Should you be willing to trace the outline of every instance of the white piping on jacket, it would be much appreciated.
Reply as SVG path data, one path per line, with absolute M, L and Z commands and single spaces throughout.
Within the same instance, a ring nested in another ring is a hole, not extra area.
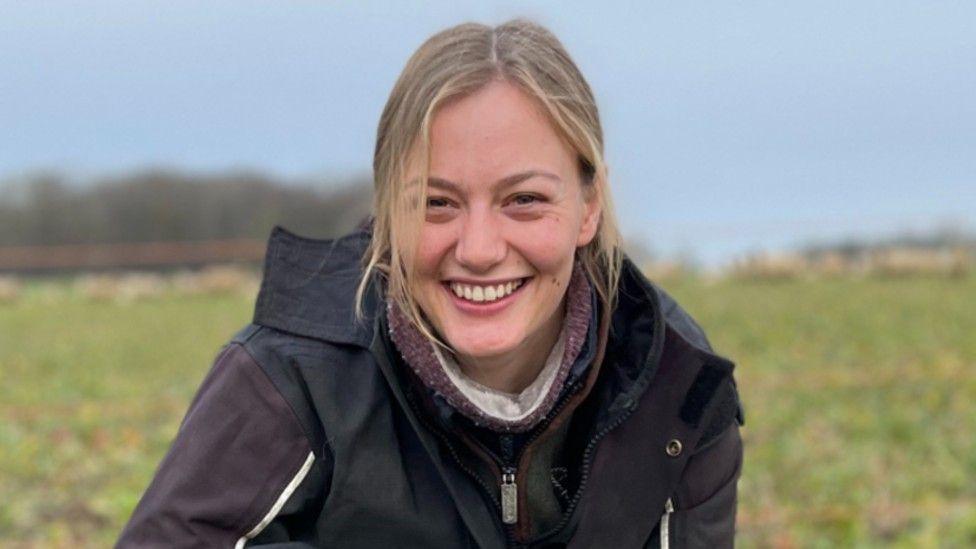
M 660 549 L 669 549 L 669 527 L 670 515 L 674 510 L 672 499 L 668 498 L 665 504 L 665 511 L 660 522 Z
M 291 480 L 284 488 L 282 492 L 267 513 L 258 524 L 247 533 L 239 539 L 235 545 L 235 549 L 243 549 L 246 542 L 255 537 L 271 522 L 300 484 L 309 471 L 314 461 L 314 453 L 310 451 L 303 464 L 299 470 Z

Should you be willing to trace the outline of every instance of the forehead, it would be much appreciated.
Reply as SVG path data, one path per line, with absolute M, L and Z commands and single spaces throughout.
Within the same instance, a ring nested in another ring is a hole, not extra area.
M 551 124 L 540 103 L 515 85 L 505 81 L 493 81 L 477 91 L 447 104 L 440 108 L 433 117 L 430 134 L 430 175 L 454 181 L 474 182 L 493 181 L 517 172 L 533 169 L 554 172 L 564 177 L 571 175 L 576 163 L 576 155 Z

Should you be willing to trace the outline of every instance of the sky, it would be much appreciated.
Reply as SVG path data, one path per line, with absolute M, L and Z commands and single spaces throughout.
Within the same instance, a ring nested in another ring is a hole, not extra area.
M 408 56 L 432 33 L 466 20 L 497 24 L 515 16 L 528 17 L 550 28 L 563 42 L 594 89 L 603 122 L 613 196 L 624 236 L 664 256 L 687 255 L 707 264 L 721 264 L 755 251 L 855 236 L 873 238 L 952 225 L 976 229 L 976 2 L 873 2 L 471 2 L 462 0 L 410 2 L 183 1 L 0 1 L 0 180 L 51 168 L 84 178 L 161 166 L 208 173 L 245 168 L 288 179 L 336 180 L 369 173 L 377 120 L 391 88 Z

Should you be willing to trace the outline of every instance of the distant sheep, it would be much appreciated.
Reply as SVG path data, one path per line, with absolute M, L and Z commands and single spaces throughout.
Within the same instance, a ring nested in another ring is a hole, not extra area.
M 131 272 L 122 274 L 112 274 L 84 275 L 75 280 L 75 289 L 79 294 L 88 299 L 100 301 L 112 301 L 122 303 L 127 303 L 148 298 L 157 297 L 164 295 L 168 286 L 166 278 L 159 274 Z
M 878 251 L 871 256 L 870 267 L 872 274 L 883 277 L 899 277 L 925 275 L 964 276 L 969 273 L 972 263 L 968 253 L 963 249 L 930 249 L 893 248 Z
M 0 304 L 16 302 L 21 296 L 23 292 L 23 285 L 18 278 L 2 276 L 0 279 Z
M 799 278 L 810 273 L 810 264 L 807 259 L 796 253 L 761 253 L 737 262 L 732 266 L 730 273 L 734 278 L 772 280 L 789 280 Z
M 872 249 L 853 255 L 844 255 L 838 252 L 828 252 L 807 256 L 796 253 L 760 253 L 734 263 L 726 273 L 734 277 L 745 279 L 787 279 L 823 277 L 858 276 L 870 275 L 879 277 L 942 276 L 963 277 L 973 271 L 973 258 L 971 253 L 963 248 L 892 248 Z
M 234 294 L 252 297 L 256 296 L 259 286 L 259 281 L 256 274 L 250 270 L 234 266 L 210 266 L 198 272 L 182 272 L 175 275 L 172 280 L 174 289 L 179 293 L 186 295 L 209 294 Z

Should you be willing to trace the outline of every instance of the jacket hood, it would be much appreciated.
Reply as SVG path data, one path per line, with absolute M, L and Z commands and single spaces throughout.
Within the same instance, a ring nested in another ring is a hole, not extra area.
M 281 227 L 275 227 L 270 236 L 264 263 L 263 276 L 255 307 L 254 323 L 298 335 L 337 343 L 368 347 L 373 337 L 375 316 L 381 303 L 372 284 L 366 293 L 363 318 L 357 318 L 355 296 L 362 272 L 361 259 L 371 237 L 367 231 L 356 231 L 334 240 L 311 239 L 299 236 Z
M 383 302 L 377 291 L 377 282 L 372 281 L 367 289 L 362 318 L 356 316 L 355 294 L 362 274 L 362 258 L 370 238 L 369 231 L 361 229 L 336 239 L 327 240 L 302 237 L 276 226 L 271 233 L 265 259 L 263 277 L 255 308 L 254 323 L 297 335 L 347 345 L 370 347 L 376 328 L 376 315 L 382 310 Z M 612 317 L 606 358 L 613 362 L 604 389 L 612 400 L 609 412 L 636 406 L 640 396 L 654 375 L 662 350 L 667 326 L 693 346 L 710 354 L 711 348 L 701 328 L 665 292 L 649 281 L 629 259 L 625 257 L 618 292 L 618 301 Z

